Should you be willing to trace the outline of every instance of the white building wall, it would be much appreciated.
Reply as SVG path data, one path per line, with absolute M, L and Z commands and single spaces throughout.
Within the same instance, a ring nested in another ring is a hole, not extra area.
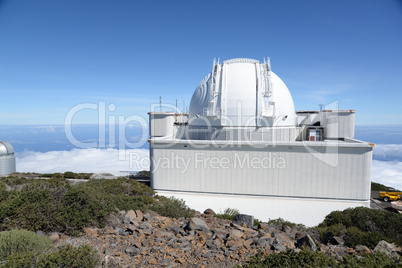
M 370 196 L 370 172 L 372 152 L 372 148 L 365 143 L 325 142 L 298 142 L 267 145 L 263 148 L 255 148 L 245 145 L 238 147 L 212 146 L 210 142 L 200 142 L 194 145 L 189 144 L 189 141 L 176 141 L 175 145 L 173 140 L 158 144 L 151 140 L 151 185 L 154 190 L 208 193 L 217 193 L 308 198 L 322 199 L 369 200 Z M 166 148 L 156 148 L 159 146 L 166 146 Z
M 0 176 L 4 176 L 16 172 L 16 164 L 14 154 L 9 154 L 11 155 L 0 156 Z
M 327 215 L 333 211 L 362 206 L 369 207 L 371 201 L 351 201 L 345 200 L 323 199 L 293 198 L 276 197 L 252 196 L 221 194 L 211 194 L 184 192 L 162 191 L 156 191 L 161 195 L 183 199 L 189 207 L 202 212 L 209 208 L 213 209 L 216 213 L 223 213 L 226 208 L 236 208 L 241 213 L 252 215 L 257 219 L 265 222 L 271 219 L 281 218 L 296 223 L 301 223 L 309 227 L 319 225 Z

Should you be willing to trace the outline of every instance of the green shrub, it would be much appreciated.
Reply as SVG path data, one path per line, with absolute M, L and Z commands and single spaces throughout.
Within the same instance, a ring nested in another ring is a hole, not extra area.
M 7 188 L 5 183 L 1 182 L 0 183 L 0 193 L 2 191 L 6 191 Z
M 223 213 L 219 213 L 214 216 L 217 218 L 229 220 L 233 220 L 236 215 L 240 213 L 238 209 L 228 208 L 226 208 Z
M 175 218 L 186 217 L 184 218 L 189 218 L 194 216 L 194 212 L 189 207 L 185 205 L 185 202 L 181 199 L 180 199 L 173 197 L 169 197 L 169 198 L 162 196 L 158 196 L 159 202 L 154 206 L 151 208 L 159 214 L 163 216 Z
M 309 267 L 333 267 L 336 265 L 336 261 L 332 258 L 328 256 L 321 252 L 315 252 L 304 250 L 302 250 L 299 254 L 292 250 L 288 250 L 287 252 L 275 254 L 270 254 L 264 257 L 260 254 L 253 256 L 243 267 L 249 268 L 268 267 L 290 268 Z
M 76 178 L 77 175 L 73 172 L 68 171 L 64 173 L 63 176 L 65 178 L 72 178 L 72 179 Z
M 354 255 L 348 255 L 337 260 L 324 254 L 325 253 L 302 250 L 299 254 L 292 250 L 288 250 L 287 252 L 280 253 L 263 256 L 259 253 L 250 258 L 242 267 L 249 268 L 277 267 L 281 268 L 316 267 L 373 267 L 387 267 L 391 268 L 401 267 L 402 264 L 400 258 L 391 258 L 382 253 L 372 254 L 366 254 L 362 257 Z
M 327 234 L 335 228 L 344 228 L 344 234 L 346 234 L 349 228 L 354 227 L 362 232 L 358 232 L 354 229 L 349 230 L 347 238 L 350 244 L 351 245 L 357 243 L 357 241 L 363 241 L 362 245 L 365 245 L 373 249 L 373 243 L 382 239 L 386 240 L 389 242 L 395 242 L 397 245 L 402 246 L 402 214 L 393 213 L 382 210 L 377 210 L 361 207 L 351 209 L 347 209 L 343 211 L 335 211 L 326 216 L 323 222 L 318 226 L 321 231 L 321 234 Z M 365 236 L 368 240 L 363 240 Z M 325 240 L 327 237 L 321 237 Z
M 257 219 L 254 219 L 253 225 L 256 226 L 257 226 L 261 223 L 263 222 Z
M 12 254 L 7 258 L 7 262 L 0 267 L 17 268 L 24 268 L 33 267 L 37 268 L 60 267 L 84 267 L 88 268 L 97 267 L 99 264 L 100 260 L 99 256 L 96 251 L 89 246 L 86 245 L 78 247 L 77 248 L 70 245 L 66 245 L 68 246 L 63 246 L 57 251 L 48 254 L 44 253 L 40 254 L 33 254 L 32 252 L 24 253 Z
M 320 233 L 321 238 L 324 243 L 325 243 L 331 238 L 334 236 L 343 236 L 346 232 L 346 227 L 342 224 L 338 223 L 328 227 L 318 227 L 316 228 Z
M 104 227 L 104 219 L 112 210 L 110 206 L 104 201 L 99 193 L 92 189 L 73 187 L 65 194 L 62 200 L 57 221 L 60 225 L 64 223 L 67 232 L 71 233 L 75 233 L 87 226 L 92 225 L 99 225 L 100 227 Z
M 0 260 L 5 260 L 9 256 L 13 254 L 28 253 L 32 253 L 36 254 L 49 251 L 49 250 L 53 249 L 53 244 L 49 238 L 43 236 L 39 236 L 34 233 L 30 231 L 24 230 L 11 230 L 13 231 L 0 232 Z
M 386 186 L 382 184 L 374 182 L 371 182 L 371 191 L 388 191 L 389 187 L 390 189 L 391 187 Z
M 267 223 L 271 225 L 280 226 L 287 225 L 285 226 L 294 227 L 304 228 L 306 227 L 302 224 L 298 224 L 285 220 L 281 218 L 277 218 L 279 219 L 270 219 Z
M 76 248 L 70 245 L 66 245 L 68 246 L 63 246 L 57 251 L 47 255 L 42 255 L 36 263 L 36 267 L 85 267 L 89 268 L 93 267 L 97 267 L 100 261 L 99 256 L 96 251 L 87 245 L 81 246 Z
M 378 242 L 382 240 L 386 240 L 386 237 L 378 232 L 374 231 L 375 232 L 364 232 L 359 229 L 356 227 L 350 227 L 346 229 L 345 238 L 345 245 L 349 247 L 354 247 L 358 245 L 365 245 L 368 247 L 373 249 L 378 243 Z
M 72 185 L 66 179 L 54 177 L 48 180 L 40 179 L 21 179 L 12 177 L 0 178 L 0 230 L 10 230 L 18 227 L 33 231 L 41 230 L 47 232 L 61 232 L 76 235 L 86 226 L 96 226 L 103 227 L 106 219 L 109 214 L 118 210 L 145 210 L 149 208 L 155 210 L 163 216 L 180 217 L 191 217 L 194 213 L 185 205 L 184 201 L 173 198 L 157 197 L 151 188 L 134 180 L 120 178 L 113 180 L 92 180 L 88 182 Z
M 7 259 L 4 265 L 0 265 L 0 267 L 9 268 L 29 268 L 34 267 L 35 259 L 39 256 L 38 253 L 28 252 L 26 253 L 14 253 L 7 257 Z

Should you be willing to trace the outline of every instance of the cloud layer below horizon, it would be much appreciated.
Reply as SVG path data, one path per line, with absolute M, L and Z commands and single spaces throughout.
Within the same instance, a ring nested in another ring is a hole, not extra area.
M 18 154 L 16 158 L 17 164 L 17 172 L 53 173 L 70 171 L 75 172 L 82 172 L 93 173 L 108 172 L 117 175 L 122 171 L 134 171 L 149 170 L 149 150 L 145 149 L 132 149 L 126 150 L 89 148 L 87 149 L 74 149 L 70 151 L 60 151 L 36 152 L 28 151 Z

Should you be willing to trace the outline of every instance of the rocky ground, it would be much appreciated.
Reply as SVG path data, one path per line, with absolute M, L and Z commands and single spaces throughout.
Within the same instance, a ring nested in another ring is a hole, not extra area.
M 70 237 L 63 234 L 54 233 L 49 236 L 57 246 L 69 244 L 76 246 L 87 244 L 98 250 L 102 260 L 101 267 L 231 267 L 235 265 L 240 265 L 250 257 L 258 252 L 262 252 L 266 254 L 281 252 L 291 248 L 299 252 L 303 246 L 311 250 L 318 250 L 336 258 L 349 254 L 361 255 L 372 251 L 364 246 L 358 246 L 354 248 L 345 247 L 341 238 L 335 237 L 326 245 L 317 242 L 314 231 L 296 227 L 268 225 L 261 223 L 258 227 L 252 226 L 253 220 L 251 216 L 244 215 L 232 221 L 214 218 L 214 211 L 208 210 L 203 213 L 196 213 L 195 217 L 190 219 L 162 217 L 155 212 L 149 210 L 144 212 L 131 210 L 114 214 L 109 217 L 106 228 L 86 228 L 80 237 Z M 382 240 L 373 251 L 381 251 L 390 256 L 401 256 L 401 249 Z

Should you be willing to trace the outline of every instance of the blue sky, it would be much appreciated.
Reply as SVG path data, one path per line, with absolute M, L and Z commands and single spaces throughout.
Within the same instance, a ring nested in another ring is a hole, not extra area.
M 109 115 L 142 115 L 145 119 L 151 103 L 158 102 L 160 94 L 164 101 L 174 104 L 176 98 L 188 104 L 194 89 L 206 74 L 210 72 L 213 58 L 229 59 L 239 57 L 261 59 L 270 56 L 273 71 L 278 74 L 287 85 L 293 96 L 296 109 L 318 109 L 318 104 L 339 101 L 339 108 L 357 109 L 356 123 L 361 125 L 374 124 L 402 124 L 402 31 L 402 1 L 201 1 L 127 1 L 73 0 L 65 1 L 35 0 L 0 0 L 0 124 L 62 124 L 69 109 L 80 103 L 105 101 L 116 105 L 116 110 Z M 86 110 L 74 116 L 74 123 L 97 123 L 97 111 Z

